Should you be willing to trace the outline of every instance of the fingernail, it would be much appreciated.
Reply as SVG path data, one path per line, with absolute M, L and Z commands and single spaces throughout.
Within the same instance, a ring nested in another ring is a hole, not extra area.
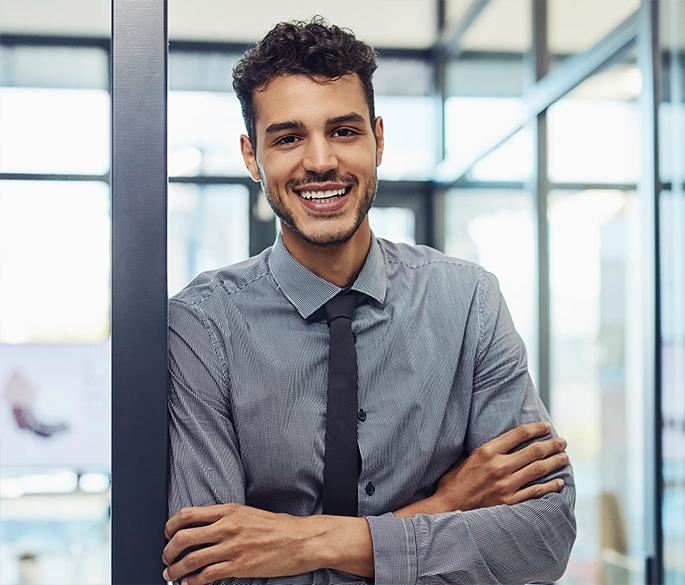
M 558 479 L 557 482 L 557 484 L 559 488 L 563 488 L 564 486 L 565 485 L 563 480 L 562 479 Z
M 544 427 L 547 432 L 551 432 L 551 428 L 552 428 L 550 423 L 546 422 Z
M 182 585 L 188 585 L 188 583 L 187 579 L 185 579 L 182 581 Z
M 170 581 L 168 574 L 168 572 L 166 568 L 163 572 L 163 577 L 166 581 Z

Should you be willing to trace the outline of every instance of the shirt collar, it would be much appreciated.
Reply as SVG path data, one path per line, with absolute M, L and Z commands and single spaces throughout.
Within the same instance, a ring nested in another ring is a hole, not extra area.
M 290 254 L 282 240 L 280 232 L 269 256 L 269 266 L 272 274 L 277 284 L 287 298 L 305 319 L 309 317 L 343 289 L 319 277 L 307 269 Z M 367 295 L 382 303 L 385 297 L 387 281 L 384 258 L 377 240 L 372 233 L 370 249 L 362 269 L 354 284 L 350 288 Z

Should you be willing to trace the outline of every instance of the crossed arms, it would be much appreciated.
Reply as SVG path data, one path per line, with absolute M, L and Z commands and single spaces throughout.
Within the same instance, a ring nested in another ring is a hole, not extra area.
M 188 585 L 203 585 L 225 577 L 277 577 L 299 574 L 323 568 L 332 568 L 367 577 L 374 577 L 374 561 L 371 534 L 365 518 L 347 518 L 323 515 L 306 517 L 277 514 L 238 504 L 226 504 L 213 506 L 183 508 L 168 521 L 165 533 L 170 542 L 164 550 L 163 559 L 168 566 L 163 576 L 170 581 L 184 578 Z M 567 443 L 559 437 L 531 443 L 519 451 L 514 449 L 521 444 L 548 434 L 552 429 L 548 422 L 536 422 L 522 425 L 483 445 L 464 460 L 458 461 L 440 480 L 435 494 L 394 512 L 394 516 L 407 518 L 420 514 L 438 514 L 479 509 L 500 505 L 514 505 L 560 491 L 564 485 L 563 479 L 554 479 L 541 483 L 531 483 L 566 465 L 569 459 L 563 451 Z

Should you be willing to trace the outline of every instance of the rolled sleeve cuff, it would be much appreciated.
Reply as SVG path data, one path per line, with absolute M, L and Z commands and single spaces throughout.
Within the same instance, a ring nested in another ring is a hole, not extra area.
M 375 578 L 375 585 L 414 585 L 417 581 L 417 547 L 414 526 L 410 518 L 397 518 L 391 512 L 380 516 L 366 516 L 371 532 L 374 558 Z

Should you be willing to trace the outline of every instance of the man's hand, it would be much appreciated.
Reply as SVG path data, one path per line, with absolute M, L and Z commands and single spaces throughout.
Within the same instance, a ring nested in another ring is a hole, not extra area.
M 295 575 L 325 567 L 336 568 L 366 576 L 373 576 L 373 559 L 370 530 L 365 518 L 346 518 L 322 515 L 307 517 L 297 517 L 286 514 L 277 514 L 239 504 L 227 504 L 204 507 L 183 508 L 167 522 L 165 533 L 170 540 L 163 553 L 163 560 L 167 567 L 163 575 L 166 580 L 187 579 L 187 585 L 202 585 L 226 577 L 275 577 Z
M 568 456 L 562 452 L 567 442 L 559 437 L 532 443 L 518 451 L 509 453 L 522 443 L 547 434 L 552 430 L 548 422 L 535 422 L 519 426 L 486 443 L 474 451 L 465 459 L 460 459 L 440 479 L 435 495 L 410 505 L 395 512 L 395 516 L 408 517 L 421 513 L 432 514 L 450 512 L 458 510 L 464 511 L 504 504 L 511 505 L 559 491 L 563 488 L 563 480 L 555 479 L 540 484 L 526 485 L 568 464 Z

